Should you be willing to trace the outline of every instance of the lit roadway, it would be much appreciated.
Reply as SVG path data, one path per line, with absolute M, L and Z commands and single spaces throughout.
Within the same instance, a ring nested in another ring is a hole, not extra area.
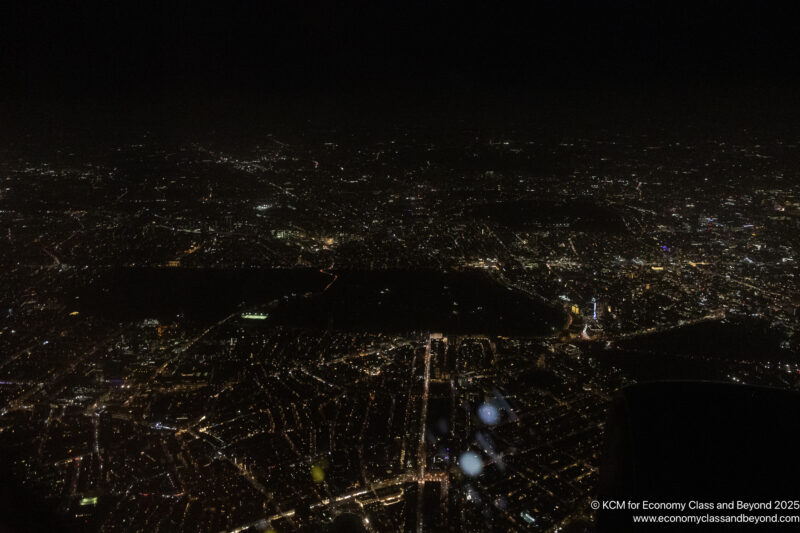
M 327 275 L 332 276 L 332 280 L 326 285 L 322 291 L 322 292 L 326 292 L 338 279 L 338 274 L 335 274 L 331 272 L 329 272 L 324 269 L 320 269 L 319 272 Z M 333 267 L 333 263 L 329 268 L 329 269 Z
M 421 533 L 423 529 L 423 495 L 425 480 L 426 452 L 425 439 L 428 402 L 430 371 L 431 349 L 431 339 L 429 335 L 428 341 L 426 346 L 424 379 L 420 423 L 420 434 L 417 454 L 419 469 L 417 481 L 418 485 L 417 512 L 417 531 Z
M 372 483 L 369 488 L 360 489 L 349 492 L 336 497 L 326 498 L 310 506 L 310 509 L 315 509 L 329 505 L 346 501 L 372 493 L 377 490 L 394 486 L 402 485 L 416 481 L 414 474 L 401 474 L 392 478 Z M 296 511 L 293 509 L 259 519 L 231 530 L 227 533 L 239 533 L 251 527 L 262 525 L 266 525 L 274 521 L 286 518 L 290 518 L 294 516 Z M 446 482 L 448 479 L 446 473 L 427 474 L 425 481 Z M 373 500 L 380 501 L 393 501 L 398 497 L 395 495 L 390 495 L 381 499 L 376 496 Z
M 176 361 L 189 350 L 193 346 L 210 332 L 214 329 L 220 326 L 235 316 L 239 315 L 240 311 L 236 311 L 210 326 L 194 338 L 172 358 L 165 361 L 163 365 L 157 369 L 155 373 L 151 377 L 150 382 L 151 382 L 166 370 L 167 367 L 172 363 Z
M 634 337 L 641 336 L 668 331 L 681 327 L 694 325 L 709 321 L 713 321 L 721 319 L 725 317 L 725 313 L 724 310 L 718 310 L 703 316 L 690 320 L 683 321 L 679 324 L 662 326 L 656 326 L 616 335 L 612 339 L 626 339 Z M 600 338 L 605 338 L 601 336 Z

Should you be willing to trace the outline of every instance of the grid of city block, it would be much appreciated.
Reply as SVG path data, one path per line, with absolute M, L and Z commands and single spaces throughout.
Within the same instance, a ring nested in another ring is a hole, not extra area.
M 327 128 L 297 133 L 268 132 L 233 141 L 209 135 L 175 141 L 141 131 L 132 140 L 65 140 L 55 149 L 21 137 L 0 152 L 0 295 L 0 449 L 6 474 L 30 510 L 65 528 L 90 531 L 591 531 L 609 403 L 621 387 L 650 380 L 697 379 L 798 390 L 798 260 L 800 220 L 799 139 L 737 130 L 726 134 L 604 131 L 589 135 L 548 136 L 518 130 L 488 134 L 456 125 L 442 133 L 413 127 L 377 131 Z

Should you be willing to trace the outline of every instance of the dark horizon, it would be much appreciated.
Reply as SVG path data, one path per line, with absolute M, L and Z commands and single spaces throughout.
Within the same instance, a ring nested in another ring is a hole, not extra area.
M 539 2 L 526 8 L 503 6 L 376 5 L 365 2 L 313 5 L 247 2 L 226 7 L 179 3 L 143 7 L 103 3 L 26 3 L 8 8 L 12 28 L 3 33 L 2 90 L 0 100 L 9 124 L 64 124 L 113 120 L 169 129 L 198 124 L 212 128 L 219 124 L 277 119 L 283 122 L 365 120 L 380 116 L 388 120 L 423 119 L 433 114 L 453 119 L 530 123 L 542 118 L 553 123 L 630 121 L 644 116 L 657 123 L 674 119 L 742 122 L 745 126 L 768 120 L 792 124 L 800 108 L 794 87 L 799 73 L 790 66 L 800 50 L 784 6 L 751 2 Z

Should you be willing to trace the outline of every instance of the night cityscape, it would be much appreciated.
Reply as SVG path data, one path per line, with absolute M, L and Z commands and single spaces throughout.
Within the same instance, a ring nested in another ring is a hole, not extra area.
M 675 3 L 543 4 L 525 14 L 484 8 L 361 11 L 363 6 L 300 8 L 266 5 L 232 8 L 74 8 L 18 7 L 19 28 L 4 38 L 3 141 L 0 145 L 0 464 L 4 481 L 1 531 L 497 531 L 596 532 L 610 413 L 620 391 L 654 382 L 715 382 L 741 390 L 800 391 L 800 137 L 795 72 L 785 72 L 798 45 L 785 35 L 783 13 L 742 3 L 718 20 L 719 2 L 689 14 Z M 34 20 L 47 38 L 26 33 Z M 768 416 L 791 418 L 782 408 Z

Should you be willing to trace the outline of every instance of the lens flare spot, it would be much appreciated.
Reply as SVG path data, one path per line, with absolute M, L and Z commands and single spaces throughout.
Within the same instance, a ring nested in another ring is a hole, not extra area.
M 319 483 L 323 481 L 325 477 L 325 473 L 322 467 L 318 466 L 313 466 L 311 470 L 311 475 L 314 482 Z
M 480 457 L 477 453 L 470 451 L 462 453 L 459 459 L 460 468 L 467 476 L 474 477 L 479 476 L 483 468 L 483 463 Z
M 496 425 L 499 421 L 500 416 L 497 408 L 492 405 L 488 403 L 484 403 L 479 406 L 478 411 L 478 415 L 480 419 L 484 424 L 489 425 Z

